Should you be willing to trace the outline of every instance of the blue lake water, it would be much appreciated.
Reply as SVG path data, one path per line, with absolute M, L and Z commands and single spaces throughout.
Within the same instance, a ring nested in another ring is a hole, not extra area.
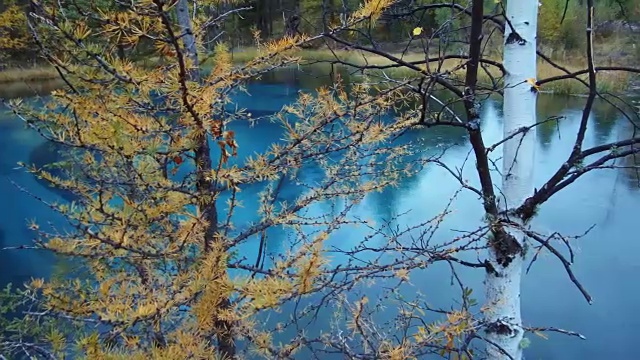
M 526 324 L 532 326 L 551 326 L 577 331 L 585 335 L 586 341 L 553 333 L 548 340 L 531 337 L 532 343 L 526 352 L 527 359 L 572 359 L 635 358 L 636 329 L 640 329 L 640 316 L 634 312 L 640 301 L 640 288 L 634 284 L 640 271 L 640 238 L 635 227 L 640 207 L 640 190 L 636 172 L 631 169 L 594 171 L 558 194 L 541 209 L 535 223 L 539 230 L 558 231 L 571 235 L 581 233 L 595 223 L 595 228 L 575 245 L 576 257 L 575 272 L 593 296 L 596 303 L 588 305 L 568 279 L 561 264 L 549 255 L 542 256 L 525 278 L 522 295 L 523 317 Z M 4 107 L 0 110 L 0 247 L 29 244 L 32 236 L 25 226 L 29 218 L 60 225 L 62 221 L 32 196 L 55 200 L 61 196 L 24 172 L 15 169 L 17 161 L 45 161 L 50 154 L 37 134 L 25 129 L 22 123 Z M 409 212 L 395 222 L 402 227 L 421 222 L 437 214 L 459 187 L 445 170 L 429 166 L 417 176 L 405 180 L 397 187 L 370 196 L 355 210 L 364 217 L 385 221 L 400 213 Z M 534 169 L 537 184 L 542 184 L 564 160 L 571 148 L 583 101 L 578 98 L 539 95 L 539 118 L 555 115 L 566 116 L 558 124 L 550 123 L 538 129 L 538 150 Z M 48 276 L 52 270 L 53 257 L 45 253 L 21 250 L 0 252 L 0 285 L 23 282 L 32 277 Z M 238 96 L 235 100 L 241 106 L 258 115 L 276 112 L 285 104 L 293 102 L 300 85 L 297 81 L 273 81 L 251 84 L 248 95 Z M 607 104 L 598 103 L 592 114 L 586 145 L 593 145 L 628 137 L 633 128 Z M 443 145 L 454 145 L 443 158 L 449 165 L 461 165 L 470 151 L 464 134 L 456 131 L 420 130 L 409 133 L 404 141 L 419 141 L 427 152 Z M 446 219 L 438 236 L 445 238 L 460 229 L 473 229 L 481 221 L 482 207 L 474 194 L 462 193 L 453 204 L 454 214 Z M 429 299 L 432 304 L 445 306 L 455 297 L 447 269 L 434 267 L 412 276 L 412 281 Z M 271 123 L 236 129 L 240 159 L 267 146 L 279 136 L 279 130 Z M 502 134 L 501 104 L 493 99 L 484 102 L 482 117 L 486 144 L 498 141 Z M 358 242 L 364 234 L 361 230 L 346 228 L 334 234 L 330 242 L 344 247 Z M 249 201 L 256 192 L 248 188 L 243 196 L 248 200 L 243 212 L 238 214 L 234 223 L 241 224 L 255 218 L 255 207 Z M 481 295 L 482 270 L 465 270 L 462 274 L 467 282 Z M 287 235 L 275 229 L 268 246 L 270 252 L 283 251 L 276 239 Z M 248 243 L 240 251 L 247 258 L 254 258 L 257 251 L 256 243 Z M 478 183 L 470 160 L 463 173 L 471 182 Z M 319 203 L 311 210 L 317 212 L 329 211 L 329 207 Z M 638 165 L 640 161 L 626 158 L 627 165 Z M 13 182 L 24 188 L 31 194 L 18 190 Z

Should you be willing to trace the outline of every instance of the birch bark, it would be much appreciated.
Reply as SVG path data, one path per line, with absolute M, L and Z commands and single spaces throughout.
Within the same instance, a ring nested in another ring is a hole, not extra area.
M 191 62 L 188 70 L 189 80 L 199 82 L 201 81 L 197 47 L 190 13 L 188 0 L 178 0 L 176 7 L 178 22 L 184 33 L 182 38 L 186 56 Z M 199 138 L 199 143 L 195 151 L 195 159 L 197 178 L 196 185 L 203 199 L 214 193 L 212 183 L 205 175 L 211 171 L 212 165 L 210 150 L 206 135 Z M 216 317 L 214 321 L 216 330 L 217 345 L 218 355 L 223 359 L 236 359 L 236 348 L 232 331 L 233 326 L 231 322 Z M 216 241 L 218 229 L 218 216 L 215 197 L 213 200 L 203 202 L 199 207 L 199 211 L 204 214 L 204 218 L 210 224 L 205 234 L 204 250 L 209 252 L 211 242 Z M 224 299 L 219 306 L 222 310 L 231 308 L 230 299 Z M 204 121 L 200 123 L 203 135 L 207 133 L 203 125 Z
M 188 0 L 178 0 L 176 7 L 177 15 L 177 19 L 180 26 L 185 34 L 183 37 L 183 45 L 185 49 L 185 54 L 191 62 L 190 67 L 190 76 L 192 81 L 199 81 L 198 55 L 193 27 L 190 15 Z
M 508 239 L 502 239 L 491 247 L 489 259 L 493 269 L 487 272 L 485 283 L 487 306 L 485 315 L 488 326 L 487 338 L 490 342 L 487 346 L 488 358 L 493 360 L 522 359 L 521 343 L 523 334 L 520 305 L 521 278 L 525 253 L 524 235 L 515 228 L 505 227 L 505 235 Z M 532 86 L 526 79 L 536 79 L 536 44 L 538 0 L 507 1 L 506 11 L 508 22 L 505 28 L 504 65 L 507 72 L 504 94 L 504 138 L 524 127 L 532 127 L 536 122 L 536 92 L 532 90 Z M 502 184 L 503 198 L 501 202 L 501 210 L 514 208 L 523 203 L 525 199 L 533 193 L 533 169 L 536 137 L 534 129 L 525 133 L 515 136 L 503 145 Z M 504 215 L 509 217 L 509 221 L 523 224 L 516 216 Z M 504 251 L 505 244 L 513 249 Z

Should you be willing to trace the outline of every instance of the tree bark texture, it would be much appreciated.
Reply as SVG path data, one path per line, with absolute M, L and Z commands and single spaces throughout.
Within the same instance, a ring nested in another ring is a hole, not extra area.
M 535 129 L 515 136 L 503 144 L 502 185 L 503 196 L 500 200 L 501 224 L 516 224 L 517 226 L 505 225 L 500 232 L 496 232 L 490 244 L 489 259 L 490 266 L 485 281 L 487 308 L 485 315 L 488 343 L 487 348 L 488 358 L 493 360 L 522 359 L 522 350 L 521 343 L 524 332 L 522 327 L 520 295 L 522 274 L 526 246 L 524 234 L 516 227 L 525 225 L 521 219 L 505 210 L 516 208 L 529 196 L 533 193 L 533 169 L 535 150 Z M 536 91 L 527 80 L 536 78 L 536 43 L 538 0 L 507 1 L 507 23 L 505 27 L 504 65 L 507 72 L 504 94 L 504 138 L 509 137 L 523 127 L 533 127 L 536 122 Z

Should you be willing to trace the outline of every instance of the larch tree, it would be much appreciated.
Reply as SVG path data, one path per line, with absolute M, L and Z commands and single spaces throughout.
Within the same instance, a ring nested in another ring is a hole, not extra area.
M 0 351 L 9 355 L 27 354 L 43 358 L 80 357 L 107 359 L 233 359 L 253 352 L 270 359 L 291 357 L 306 343 L 299 335 L 283 341 L 272 339 L 273 330 L 260 325 L 259 315 L 331 287 L 339 272 L 325 257 L 325 240 L 344 225 L 369 223 L 350 216 L 351 210 L 365 195 L 395 182 L 400 174 L 409 171 L 400 160 L 408 149 L 390 144 L 404 124 L 385 126 L 378 115 L 388 112 L 403 95 L 400 86 L 374 93 L 369 85 L 351 86 L 347 92 L 339 80 L 334 86 L 299 95 L 299 100 L 267 119 L 256 119 L 246 111 L 233 109 L 233 99 L 250 81 L 271 70 L 297 64 L 296 50 L 306 42 L 320 38 L 300 35 L 258 44 L 258 56 L 241 65 L 233 64 L 226 44 L 216 44 L 212 68 L 207 72 L 198 61 L 208 27 L 240 12 L 242 7 L 206 19 L 186 1 L 144 0 L 120 3 L 113 11 L 93 2 L 33 1 L 29 24 L 42 55 L 57 69 L 66 86 L 52 92 L 44 108 L 33 108 L 17 100 L 9 104 L 26 125 L 60 148 L 61 161 L 41 169 L 25 163 L 24 168 L 59 189 L 71 192 L 76 200 L 69 203 L 39 199 L 67 221 L 62 227 L 48 227 L 45 219 L 28 225 L 37 234 L 35 248 L 51 251 L 72 265 L 68 272 L 49 279 L 34 279 L 21 293 L 19 305 L 24 317 L 5 326 Z M 239 148 L 252 146 L 236 142 L 235 126 L 271 121 L 282 134 L 267 149 L 240 157 Z M 275 228 L 286 228 L 290 239 L 289 250 L 265 262 L 265 245 L 274 242 L 267 235 Z M 156 61 L 142 64 L 117 55 L 122 46 L 133 48 L 145 42 L 154 44 Z M 237 220 L 243 201 L 258 201 L 258 209 L 253 221 Z M 370 5 L 349 18 L 350 25 L 368 18 L 375 9 Z M 308 215 L 310 207 L 328 203 L 332 210 L 320 215 Z M 293 196 L 281 197 L 283 181 L 295 191 Z M 247 199 L 243 191 L 255 192 L 257 199 Z M 244 252 L 253 247 L 259 261 Z M 339 270 L 356 273 L 358 267 Z

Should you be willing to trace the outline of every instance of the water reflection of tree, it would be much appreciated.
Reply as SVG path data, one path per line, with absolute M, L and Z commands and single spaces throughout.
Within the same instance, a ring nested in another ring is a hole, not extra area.
M 561 117 L 566 114 L 567 110 L 575 108 L 575 97 L 565 96 L 539 94 L 537 102 L 538 119 L 547 119 L 553 117 Z M 558 135 L 559 126 L 558 121 L 562 121 L 559 119 L 556 121 L 546 121 L 536 127 L 537 138 L 540 145 L 543 150 L 548 150 L 552 141 L 553 137 Z
M 264 74 L 260 82 L 263 84 L 273 84 L 281 87 L 286 86 L 291 87 L 294 92 L 300 89 L 309 90 L 313 90 L 325 86 L 332 86 L 339 76 L 345 83 L 351 83 L 351 74 L 349 70 L 342 66 L 335 66 L 325 63 L 319 63 L 317 64 L 307 65 L 295 68 L 286 68 L 274 70 Z
M 619 159 L 615 162 L 618 167 L 618 173 L 621 177 L 620 181 L 624 183 L 630 190 L 640 190 L 640 154 L 636 153 Z M 638 131 L 637 127 L 640 122 L 636 114 L 635 125 L 626 120 L 619 120 L 621 121 L 625 121 L 618 129 L 619 137 L 624 138 L 633 136 Z
M 417 183 L 420 179 L 419 173 L 429 171 L 430 166 L 437 166 L 429 162 L 433 159 L 441 157 L 450 147 L 465 144 L 466 134 L 464 130 L 454 127 L 432 127 L 430 128 L 418 128 L 407 131 L 394 140 L 397 146 L 411 145 L 412 152 L 404 158 L 404 164 L 413 171 L 402 177 L 395 186 L 386 188 L 382 191 L 371 194 L 371 200 L 375 207 L 375 213 L 379 221 L 393 227 L 401 211 L 400 205 L 403 195 L 416 188 Z M 422 105 L 414 101 L 399 105 L 395 113 L 388 116 L 388 121 L 394 121 L 395 117 L 406 111 L 418 108 Z M 433 100 L 428 103 L 426 111 L 432 114 L 438 114 L 444 110 L 440 100 Z M 462 114 L 462 109 L 458 108 L 461 104 L 453 104 L 450 109 L 453 113 Z
M 635 154 L 623 158 L 620 160 L 620 164 L 621 168 L 618 170 L 623 174 L 624 182 L 630 190 L 640 190 L 640 155 Z
M 597 105 L 600 105 L 601 116 L 596 116 L 594 128 L 596 128 L 596 140 L 598 143 L 606 141 L 613 136 L 613 131 L 615 128 L 615 140 L 619 140 L 637 137 L 640 123 L 640 113 L 631 108 L 626 104 L 619 101 L 616 102 L 617 107 L 610 104 L 604 104 L 603 100 Z M 635 153 L 627 156 L 616 159 L 612 166 L 616 168 L 617 174 L 617 178 L 616 185 L 621 182 L 630 190 L 638 190 L 640 187 L 640 154 Z M 627 150 L 627 147 L 622 149 L 612 149 L 612 151 L 618 151 Z M 620 110 L 625 111 L 622 115 Z M 631 145 L 637 148 L 637 145 Z
M 559 117 L 557 120 L 545 122 L 536 127 L 537 137 L 540 145 L 544 150 L 548 150 L 554 136 L 563 136 L 557 132 L 560 130 L 559 122 L 563 121 L 570 111 L 583 108 L 584 102 L 584 98 L 566 95 L 552 95 L 540 94 L 537 101 L 537 108 L 540 120 Z M 590 123 L 595 134 L 595 138 L 597 142 L 606 141 L 611 135 L 620 116 L 619 109 L 607 102 L 601 99 L 597 99 L 592 109 L 592 119 Z
M 606 141 L 611 136 L 616 124 L 620 118 L 620 112 L 615 106 L 602 100 L 595 102 L 592 111 L 593 120 L 592 122 L 597 142 Z

